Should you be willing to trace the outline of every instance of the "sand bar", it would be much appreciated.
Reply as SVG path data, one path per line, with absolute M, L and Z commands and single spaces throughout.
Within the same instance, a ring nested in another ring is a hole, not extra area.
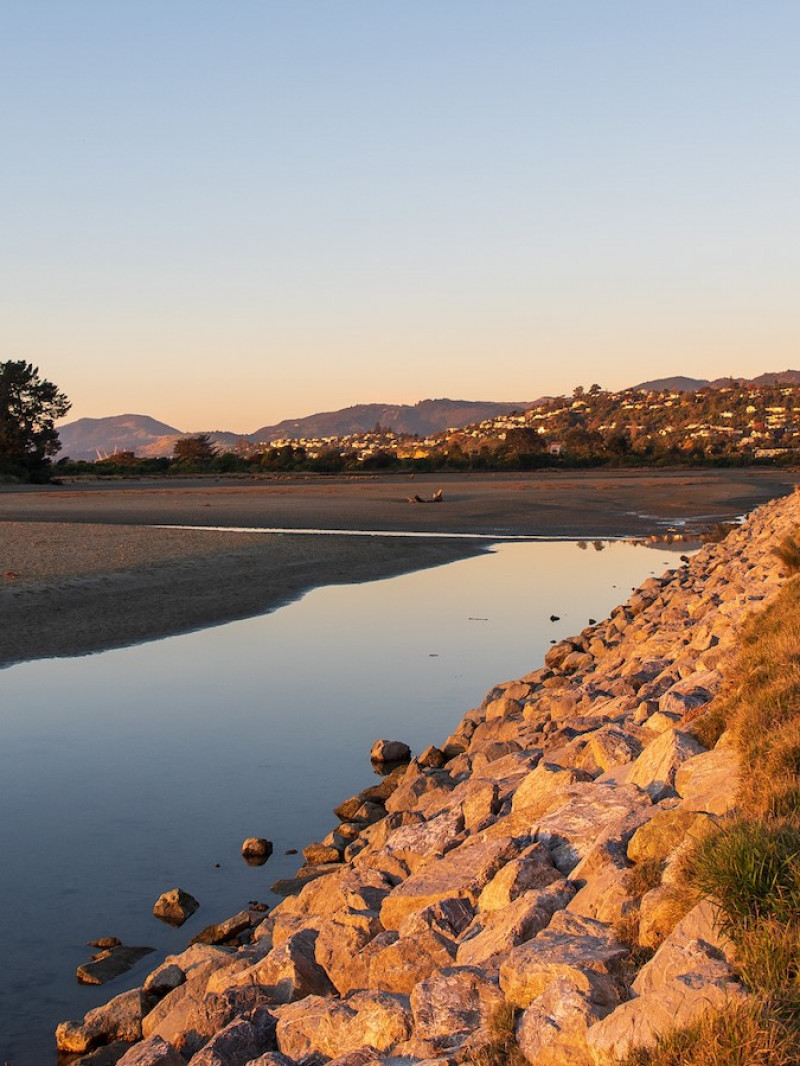
M 195 526 L 321 528 L 586 538 L 651 535 L 688 521 L 690 527 L 737 516 L 766 500 L 790 491 L 799 478 L 794 472 L 762 470 L 662 472 L 590 472 L 574 474 L 489 475 L 331 479 L 127 481 L 39 487 L 0 487 L 0 664 L 51 656 L 81 654 L 173 634 L 269 610 L 319 585 L 370 580 L 444 563 L 487 549 L 486 542 L 447 539 L 288 535 L 159 528 L 166 525 Z M 442 504 L 410 504 L 409 496 L 428 497 L 440 487 L 445 495 Z

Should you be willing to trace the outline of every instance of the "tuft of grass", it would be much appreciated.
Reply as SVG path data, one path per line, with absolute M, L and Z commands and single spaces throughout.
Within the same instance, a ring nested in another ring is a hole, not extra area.
M 800 543 L 798 540 L 798 534 L 790 535 L 787 534 L 777 545 L 773 547 L 771 552 L 783 565 L 788 574 L 797 574 L 800 570 Z
M 743 1003 L 736 1003 L 724 1010 L 708 1014 L 695 1024 L 661 1037 L 653 1048 L 636 1048 L 619 1060 L 620 1066 L 796 1066 L 800 1060 L 800 1032 L 774 1003 L 762 996 Z
M 700 894 L 713 900 L 720 907 L 720 920 L 723 931 L 735 941 L 737 933 L 748 932 L 764 919 L 775 919 L 783 923 L 800 920 L 800 829 L 791 823 L 754 821 L 737 818 L 701 839 L 688 853 L 685 862 L 685 875 Z
M 625 872 L 625 887 L 632 896 L 641 897 L 647 892 L 659 886 L 661 882 L 665 863 L 657 859 L 645 859 Z
M 471 1059 L 475 1066 L 529 1066 L 516 1040 L 516 1010 L 510 1005 L 504 1003 L 495 1010 L 489 1020 L 488 1027 L 489 1042 L 473 1055 Z
M 737 935 L 736 948 L 736 967 L 741 980 L 750 988 L 775 998 L 793 1015 L 797 1015 L 800 1008 L 800 923 L 796 920 L 786 923 L 772 917 L 759 923 L 744 933 Z

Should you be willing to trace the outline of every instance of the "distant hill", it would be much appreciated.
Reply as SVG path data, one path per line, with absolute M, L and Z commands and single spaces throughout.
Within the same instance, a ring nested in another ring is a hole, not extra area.
M 690 392 L 695 392 L 702 387 L 723 388 L 732 385 L 746 385 L 763 386 L 777 384 L 795 385 L 800 384 L 800 371 L 792 370 L 777 372 L 768 372 L 751 379 L 740 377 L 723 377 L 710 381 L 706 379 L 699 379 L 683 376 L 672 376 L 641 383 L 631 388 L 646 391 L 660 391 L 664 390 Z
M 221 451 L 233 450 L 245 442 L 255 443 L 283 438 L 340 436 L 372 430 L 377 423 L 398 433 L 427 435 L 449 428 L 457 428 L 517 409 L 527 409 L 534 404 L 434 399 L 421 401 L 414 405 L 367 404 L 285 421 L 273 426 L 266 426 L 247 436 L 225 431 L 208 431 L 212 440 Z M 76 460 L 95 460 L 120 451 L 133 451 L 140 458 L 171 456 L 176 441 L 188 433 L 144 415 L 126 414 L 102 418 L 84 418 L 59 426 L 59 435 L 62 445 L 60 455 Z
M 794 385 L 800 384 L 800 371 L 794 370 L 788 370 L 780 372 L 769 372 L 752 379 L 751 383 L 757 385 L 789 384 Z
M 286 420 L 274 425 L 263 426 L 250 435 L 252 439 L 260 442 L 285 438 L 314 438 L 368 432 L 378 424 L 397 433 L 427 435 L 451 428 L 457 428 L 515 410 L 528 409 L 532 403 L 523 403 L 430 399 L 410 405 L 362 404 L 331 412 L 320 413 L 302 418 Z
M 683 376 L 672 376 L 644 382 L 631 387 L 638 390 L 656 392 L 665 390 L 674 391 L 693 392 L 711 383 L 706 379 L 699 379 Z
M 145 415 L 124 414 L 102 418 L 82 418 L 59 427 L 58 432 L 62 447 L 59 455 L 76 459 L 94 460 L 111 454 L 115 451 L 133 451 L 140 455 L 145 446 L 168 435 L 181 435 L 180 430 Z

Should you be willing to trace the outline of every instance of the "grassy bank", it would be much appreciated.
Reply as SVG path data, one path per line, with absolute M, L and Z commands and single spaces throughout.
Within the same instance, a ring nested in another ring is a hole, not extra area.
M 625 1066 L 784 1066 L 800 1063 L 800 578 L 794 577 L 765 612 L 752 619 L 743 636 L 740 653 L 722 694 L 691 726 L 700 739 L 711 746 L 725 730 L 731 734 L 742 764 L 737 810 L 682 857 L 680 888 L 689 903 L 707 897 L 718 905 L 721 927 L 733 943 L 738 976 L 752 994 L 749 1002 L 709 1016 L 691 1027 L 665 1035 L 653 1049 L 636 1049 L 620 1062 Z M 796 569 L 789 558 L 776 552 L 788 570 Z

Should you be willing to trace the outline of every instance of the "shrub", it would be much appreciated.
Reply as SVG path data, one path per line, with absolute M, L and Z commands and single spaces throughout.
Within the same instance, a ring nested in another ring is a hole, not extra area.
M 782 562 L 788 574 L 794 574 L 800 571 L 800 543 L 797 539 L 797 534 L 792 535 L 786 535 L 772 550 L 772 554 Z

